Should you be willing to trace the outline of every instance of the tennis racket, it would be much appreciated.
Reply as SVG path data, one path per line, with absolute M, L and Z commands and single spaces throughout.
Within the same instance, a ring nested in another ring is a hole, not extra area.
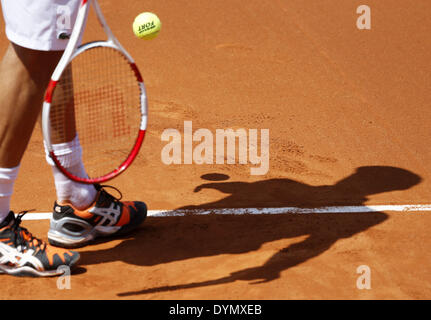
M 134 60 L 122 46 L 110 29 L 96 0 L 82 0 L 69 42 L 52 76 L 45 95 L 42 114 L 42 127 L 45 144 L 50 157 L 63 174 L 73 181 L 89 184 L 101 183 L 112 179 L 126 170 L 137 156 L 144 140 L 147 123 L 147 100 L 144 82 Z M 69 171 L 67 166 L 57 159 L 61 156 L 56 150 L 55 145 L 72 141 L 77 135 L 82 151 L 82 159 L 87 175 L 78 176 Z M 92 4 L 99 22 L 107 37 L 106 41 L 94 41 L 78 46 L 83 33 L 90 8 Z

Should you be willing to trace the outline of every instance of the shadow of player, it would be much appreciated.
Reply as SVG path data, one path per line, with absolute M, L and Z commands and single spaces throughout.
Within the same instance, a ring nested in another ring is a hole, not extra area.
M 80 253 L 84 264 L 94 264 L 120 260 L 135 265 L 150 266 L 182 260 L 225 254 L 240 254 L 257 250 L 265 243 L 277 240 L 301 237 L 307 238 L 278 251 L 263 264 L 233 272 L 223 277 L 206 281 L 151 288 L 130 292 L 120 293 L 119 296 L 126 296 L 201 287 L 243 280 L 259 283 L 268 282 L 279 278 L 281 272 L 304 262 L 325 252 L 339 239 L 347 238 L 385 221 L 388 216 L 382 212 L 370 212 L 372 213 L 320 214 L 297 215 L 293 214 L 267 215 L 209 215 L 205 216 L 189 215 L 177 217 L 151 218 L 141 230 L 113 248 Z M 278 207 L 297 206 L 315 208 L 332 205 L 364 205 L 368 195 L 408 189 L 419 183 L 421 179 L 418 175 L 400 168 L 380 166 L 370 166 L 359 168 L 351 175 L 330 186 L 311 186 L 289 179 L 270 179 L 250 183 L 222 181 L 201 184 L 195 188 L 195 192 L 202 192 L 206 189 L 215 189 L 228 195 L 217 201 L 194 206 L 187 206 L 178 209 L 189 210 L 200 208 L 235 208 Z
M 312 208 L 317 207 L 342 205 L 361 206 L 368 200 L 367 196 L 381 193 L 408 189 L 421 181 L 420 177 L 406 170 L 394 167 L 382 166 L 365 166 L 359 168 L 351 175 L 339 181 L 333 185 L 313 186 L 289 179 L 271 179 L 254 182 L 214 182 L 201 184 L 195 188 L 193 192 L 200 192 L 206 189 L 213 189 L 229 195 L 223 199 L 195 206 L 187 206 L 180 208 L 188 210 L 208 208 L 246 208 L 251 207 L 255 208 L 284 207 L 291 206 Z M 213 174 L 204 176 L 208 180 L 219 180 L 225 175 Z

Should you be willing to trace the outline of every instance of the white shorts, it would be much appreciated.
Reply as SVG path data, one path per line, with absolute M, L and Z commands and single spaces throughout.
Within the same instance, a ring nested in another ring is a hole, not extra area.
M 71 33 L 81 1 L 79 0 L 1 0 L 2 7 L 6 28 L 6 35 L 10 41 L 20 46 L 36 50 L 48 51 L 55 50 L 64 50 L 68 42 L 67 38 Z

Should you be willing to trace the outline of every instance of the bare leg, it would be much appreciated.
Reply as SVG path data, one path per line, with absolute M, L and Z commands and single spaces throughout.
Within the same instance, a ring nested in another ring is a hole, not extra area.
M 0 65 L 0 123 L 0 168 L 16 168 L 20 163 L 32 133 L 43 103 L 43 97 L 53 71 L 62 55 L 62 51 L 35 51 L 11 44 L 8 49 Z M 93 202 L 97 192 L 94 187 L 74 183 L 65 177 L 53 165 L 54 179 L 56 183 L 57 195 L 61 201 L 72 201 L 79 209 L 84 208 Z M 61 117 L 64 121 L 64 125 L 59 125 L 55 143 L 71 141 L 75 135 L 75 129 L 73 111 L 73 98 L 70 102 L 69 97 L 62 97 L 63 88 L 60 86 L 55 94 L 60 95 L 59 112 L 64 112 L 67 117 Z M 12 180 L 8 182 L 9 188 L 3 194 L 3 202 L 7 204 L 11 194 Z M 84 171 L 83 164 L 79 163 L 76 170 Z M 66 70 L 66 75 L 70 74 L 70 70 Z
M 75 138 L 76 134 L 75 114 L 73 89 L 72 70 L 70 65 L 64 70 L 59 82 L 56 87 L 53 97 L 50 114 L 51 119 L 51 143 L 56 144 L 61 143 L 70 142 Z
M 63 72 L 54 92 L 50 111 L 51 139 L 52 146 L 57 154 L 57 159 L 69 172 L 78 176 L 87 176 L 84 165 L 82 161 L 82 150 L 76 132 L 72 68 L 69 65 Z M 97 191 L 94 186 L 77 183 L 69 179 L 59 170 L 51 159 L 47 155 L 47 161 L 52 167 L 57 196 L 57 203 L 61 205 L 71 205 L 80 210 L 88 208 L 94 201 L 97 195 Z
M 8 49 L 0 65 L 0 168 L 11 168 L 19 165 L 32 133 L 36 121 L 41 109 L 44 94 L 51 75 L 62 54 L 62 51 L 36 51 L 11 44 Z

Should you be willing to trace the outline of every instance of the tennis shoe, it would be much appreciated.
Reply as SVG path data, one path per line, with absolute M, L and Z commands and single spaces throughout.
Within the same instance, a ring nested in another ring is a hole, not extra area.
M 121 193 L 118 189 L 109 186 L 103 186 L 96 184 L 95 186 L 98 191 L 95 202 L 86 210 L 79 210 L 75 208 L 71 204 L 61 205 L 55 202 L 48 236 L 49 243 L 56 246 L 67 248 L 73 248 L 85 246 L 97 238 L 111 236 L 118 236 L 123 235 L 137 228 L 145 219 L 147 215 L 147 207 L 145 203 L 137 201 L 131 202 L 121 202 Z M 119 198 L 114 197 L 105 190 L 106 187 L 116 189 L 120 194 Z
M 36 238 L 25 228 L 20 225 L 22 217 L 27 213 L 23 211 L 15 217 L 15 214 L 11 211 L 2 223 L 0 223 L 0 273 L 4 273 L 17 276 L 57 276 L 65 273 L 65 267 L 70 269 L 76 264 L 79 259 L 79 253 L 58 248 L 53 247 L 44 241 Z

